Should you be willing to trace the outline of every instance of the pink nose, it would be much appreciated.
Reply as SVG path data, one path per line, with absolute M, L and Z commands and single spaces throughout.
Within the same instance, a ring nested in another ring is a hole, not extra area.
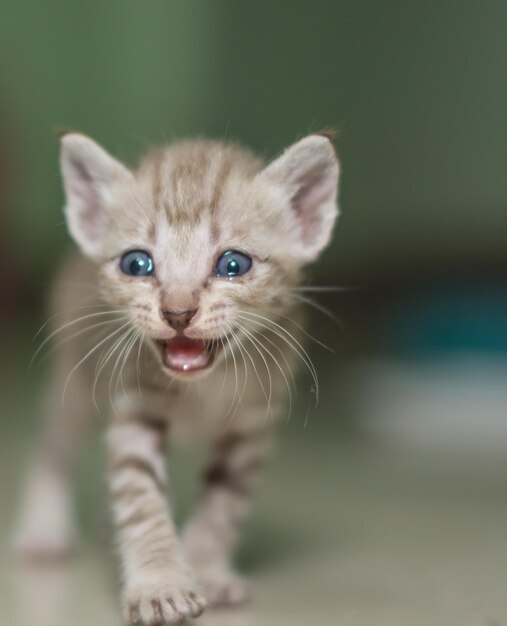
M 179 312 L 164 309 L 160 311 L 162 316 L 172 328 L 178 331 L 182 331 L 189 325 L 191 320 L 197 312 L 197 309 L 183 311 Z

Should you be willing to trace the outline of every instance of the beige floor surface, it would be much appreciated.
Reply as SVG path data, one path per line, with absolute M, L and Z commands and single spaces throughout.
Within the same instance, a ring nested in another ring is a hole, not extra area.
M 434 459 L 430 465 L 423 459 L 356 440 L 325 442 L 307 433 L 286 436 L 258 497 L 256 510 L 246 532 L 241 561 L 253 580 L 255 600 L 245 609 L 210 612 L 198 621 L 203 625 L 257 626 L 308 625 L 385 626 L 499 626 L 507 623 L 506 472 L 494 464 L 481 464 L 480 472 L 473 465 Z M 117 617 L 113 565 L 105 539 L 84 524 L 85 542 L 76 558 L 66 565 L 34 570 L 14 564 L 5 552 L 1 562 L 0 597 L 3 624 L 11 626 L 113 626 L 121 623 Z M 3 456 L 1 470 L 2 495 L 13 494 L 7 482 L 16 473 L 15 446 L 11 446 L 10 453 Z M 12 509 L 2 507 L 2 528 L 7 529 Z M 102 515 L 94 510 L 91 517 Z
M 204 626 L 507 626 L 507 461 L 501 457 L 432 455 L 388 446 L 379 440 L 348 434 L 337 426 L 342 411 L 331 380 L 323 381 L 323 402 L 304 429 L 304 416 L 297 414 L 280 432 L 279 447 L 258 496 L 253 516 L 247 527 L 240 555 L 241 569 L 252 578 L 255 598 L 248 607 L 226 611 L 210 611 L 197 621 Z M 107 529 L 99 439 L 88 446 L 78 473 L 78 506 L 84 541 L 75 559 L 64 566 L 34 569 L 15 565 L 8 552 L 8 536 L 22 473 L 32 440 L 37 401 L 33 389 L 11 372 L 22 369 L 17 364 L 3 371 L 0 383 L 4 411 L 0 426 L 0 626 L 120 626 L 117 607 L 114 561 Z M 180 452 L 173 464 L 177 492 L 190 492 L 186 485 L 194 470 Z M 182 497 L 177 509 L 186 511 L 192 496 Z

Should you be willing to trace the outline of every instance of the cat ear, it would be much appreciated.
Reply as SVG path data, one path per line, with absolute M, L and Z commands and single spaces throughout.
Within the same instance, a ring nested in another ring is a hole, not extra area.
M 328 137 L 321 135 L 311 135 L 290 146 L 284 153 L 265 168 L 261 173 L 264 180 L 278 187 L 289 204 L 295 218 L 298 243 L 297 255 L 305 262 L 314 260 L 330 240 L 334 223 L 338 214 L 337 199 L 339 172 L 339 164 L 332 144 Z
M 108 208 L 116 187 L 129 181 L 133 175 L 129 170 L 88 137 L 77 133 L 69 133 L 61 137 L 60 163 L 66 200 L 65 213 L 70 233 L 85 254 L 91 257 L 100 255 L 105 231 L 108 221 Z

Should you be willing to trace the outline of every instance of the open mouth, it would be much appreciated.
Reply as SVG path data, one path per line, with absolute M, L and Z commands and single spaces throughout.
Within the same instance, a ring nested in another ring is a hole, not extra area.
M 215 358 L 218 349 L 216 343 L 208 340 L 198 339 L 193 339 L 183 336 L 177 336 L 171 339 L 158 342 L 161 348 L 163 364 L 170 370 L 183 374 L 189 374 L 204 370 L 211 366 Z

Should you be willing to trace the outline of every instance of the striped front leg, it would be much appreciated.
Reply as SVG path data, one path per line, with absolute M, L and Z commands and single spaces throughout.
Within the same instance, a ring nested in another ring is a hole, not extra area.
M 119 553 L 123 570 L 123 607 L 125 618 L 132 624 L 156 625 L 178 623 L 190 616 L 195 617 L 201 613 L 206 603 L 203 597 L 199 594 L 183 560 L 174 525 L 170 516 L 166 493 L 166 474 L 164 458 L 165 426 L 160 422 L 140 418 L 118 420 L 110 426 L 108 437 L 109 480 L 114 521 L 117 533 Z
M 222 437 L 216 444 L 211 462 L 204 475 L 204 491 L 203 498 L 194 516 L 187 525 L 184 534 L 184 545 L 186 553 L 198 576 L 208 601 L 214 604 L 234 604 L 244 602 L 248 597 L 248 590 L 244 580 L 231 569 L 232 552 L 238 537 L 240 526 L 248 511 L 252 493 L 259 472 L 266 456 L 273 435 L 268 428 L 253 432 L 231 433 Z

